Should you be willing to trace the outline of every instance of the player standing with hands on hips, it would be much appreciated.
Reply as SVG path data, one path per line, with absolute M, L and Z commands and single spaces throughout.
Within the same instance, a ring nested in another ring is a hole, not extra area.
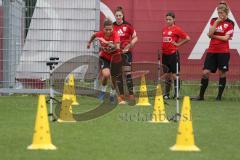
M 168 12 L 166 15 L 166 22 L 167 26 L 162 30 L 162 64 L 168 67 L 168 69 L 164 75 L 165 79 L 164 95 L 164 99 L 170 99 L 170 91 L 172 80 L 173 78 L 174 82 L 174 94 L 173 98 L 175 98 L 177 94 L 177 83 L 176 77 L 177 69 L 177 63 L 179 64 L 178 67 L 178 71 L 180 71 L 180 65 L 179 61 L 180 61 L 178 53 L 178 48 L 189 41 L 190 41 L 190 38 L 187 33 L 186 33 L 179 27 L 175 24 L 175 14 L 172 12 Z M 178 87 L 180 87 L 180 83 L 179 85 Z
M 226 73 L 229 69 L 230 52 L 229 45 L 229 40 L 231 40 L 233 36 L 234 28 L 234 22 L 228 18 L 229 9 L 226 3 L 221 2 L 217 7 L 218 17 L 212 19 L 210 23 L 210 27 L 209 31 L 208 36 L 211 40 L 210 43 L 205 60 L 203 70 L 202 76 L 199 96 L 192 98 L 192 100 L 204 100 L 204 94 L 208 86 L 210 73 L 215 73 L 218 68 L 219 73 L 219 77 L 218 94 L 216 98 L 216 100 L 220 100 L 222 99 L 222 95 L 226 84 Z

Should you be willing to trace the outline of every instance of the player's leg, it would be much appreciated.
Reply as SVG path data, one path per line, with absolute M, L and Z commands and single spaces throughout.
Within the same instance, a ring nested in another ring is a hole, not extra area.
M 116 74 L 112 74 L 112 70 L 115 70 L 116 73 L 116 69 L 114 66 L 112 69 L 111 67 L 111 76 L 112 88 L 113 88 L 117 91 L 114 93 L 117 93 L 117 99 L 119 104 L 126 104 L 125 98 L 124 97 L 124 93 L 122 73 L 119 72 L 116 76 Z M 119 70 L 120 72 L 120 68 L 119 66 Z M 111 95 L 114 96 L 116 95 Z M 113 69 L 114 67 L 115 69 Z
M 135 99 L 133 89 L 132 71 L 132 53 L 130 52 L 127 53 L 122 55 L 123 59 L 123 69 L 124 75 L 126 79 L 126 81 L 129 97 L 128 96 L 129 101 L 135 101 Z
M 118 103 L 121 104 L 126 104 L 124 93 L 123 79 L 123 75 L 122 74 L 120 75 L 116 78 L 116 83 L 117 89 L 116 89 L 118 94 L 117 99 L 118 99 Z
M 126 102 L 124 96 L 123 81 L 122 64 L 123 64 L 122 62 L 123 60 L 121 55 L 119 54 L 117 54 L 112 57 L 111 66 L 111 76 L 113 87 L 116 89 L 118 102 L 120 104 L 126 104 Z
M 170 92 L 172 81 L 171 68 L 169 60 L 170 62 L 170 55 L 167 55 L 163 54 L 162 57 L 162 64 L 168 68 L 168 70 L 163 70 L 164 74 L 164 80 L 165 78 L 164 85 L 164 89 L 163 98 L 166 99 L 170 99 Z
M 170 73 L 165 73 L 164 89 L 164 93 L 163 98 L 166 99 L 170 99 L 170 91 L 172 83 L 172 74 Z
M 229 67 L 230 54 L 218 54 L 218 61 L 219 77 L 218 93 L 218 94 L 216 98 L 216 100 L 221 100 L 223 92 L 225 88 L 226 84 L 226 72 L 228 71 Z
M 180 56 L 178 54 L 174 54 L 172 55 L 171 56 L 170 63 L 173 81 L 174 81 L 174 93 L 173 98 L 176 98 L 177 94 L 177 89 L 179 93 L 180 89 L 180 61 L 179 57 L 176 56 Z M 178 84 L 177 81 L 177 75 L 178 77 Z M 178 67 L 177 69 L 177 65 L 178 63 Z M 178 72 L 178 76 L 177 74 Z
M 110 61 L 109 63 L 106 59 L 100 58 L 100 67 L 102 74 L 102 78 L 101 89 L 100 93 L 98 97 L 99 100 L 103 100 L 105 96 L 106 92 L 108 79 L 110 78 Z
M 116 77 L 115 77 L 111 75 L 110 81 L 111 83 L 111 88 L 110 88 L 109 101 L 112 103 L 116 102 L 115 101 L 116 92 L 117 86 L 117 82 L 115 81 L 117 81 Z
M 221 100 L 222 99 L 222 95 L 226 85 L 226 71 L 220 70 L 219 71 L 219 77 L 218 92 L 218 96 L 217 94 L 216 100 Z
M 204 69 L 202 75 L 200 87 L 199 98 L 199 100 L 204 100 L 204 95 L 206 90 L 208 86 L 209 80 L 209 75 L 211 71 L 207 69 Z
M 205 59 L 202 75 L 201 81 L 200 88 L 199 96 L 191 99 L 194 100 L 204 100 L 204 95 L 206 90 L 208 86 L 209 81 L 209 77 L 210 73 L 215 73 L 217 69 L 217 59 L 216 54 L 208 53 L 207 54 L 207 55 Z

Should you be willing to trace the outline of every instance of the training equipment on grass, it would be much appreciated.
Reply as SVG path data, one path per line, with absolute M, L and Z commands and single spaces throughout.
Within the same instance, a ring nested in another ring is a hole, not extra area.
M 40 95 L 38 99 L 38 106 L 36 118 L 35 125 L 34 133 L 33 137 L 33 141 L 32 144 L 26 149 L 33 150 L 41 149 L 44 150 L 54 150 L 57 148 L 52 144 L 51 137 L 49 123 L 48 119 L 46 103 L 46 99 L 44 95 Z
M 49 92 L 50 98 L 49 96 L 50 109 L 49 111 L 50 121 L 54 121 L 55 120 L 53 114 L 53 104 L 54 100 L 56 102 L 58 102 L 58 100 L 54 98 L 54 91 L 53 86 L 54 88 L 53 80 L 52 75 L 53 77 L 53 71 L 58 64 L 59 62 L 59 57 L 50 57 L 49 60 L 50 61 L 45 64 L 48 66 L 49 66 L 49 80 L 50 90 L 49 88 L 50 94 Z
M 75 75 L 71 74 L 69 76 L 68 82 L 68 86 L 65 87 L 68 87 L 70 96 L 72 101 L 73 101 L 72 104 L 73 105 L 79 105 L 79 103 L 77 101 L 75 89 L 74 80 L 74 76 Z M 68 93 L 63 93 L 66 94 Z
M 71 97 L 69 97 L 71 96 L 67 94 L 63 94 L 61 107 L 60 114 L 58 121 L 59 122 L 76 122 L 76 121 L 73 116 L 72 111 L 72 102 L 73 102 Z M 63 85 L 67 85 L 66 83 Z
M 150 105 L 148 96 L 146 82 L 145 77 L 143 74 L 141 77 L 140 91 L 138 100 L 136 106 L 151 106 L 151 103 Z
M 155 99 L 154 108 L 152 116 L 152 120 L 149 122 L 156 123 L 169 123 L 169 122 L 166 115 L 165 110 L 163 98 L 161 86 L 159 83 L 157 86 Z
M 170 150 L 175 151 L 200 151 L 200 150 L 195 144 L 194 138 L 194 134 L 192 124 L 191 108 L 190 103 L 190 98 L 189 96 L 185 96 L 183 102 L 182 111 L 179 126 L 177 136 L 176 144 L 170 148 Z

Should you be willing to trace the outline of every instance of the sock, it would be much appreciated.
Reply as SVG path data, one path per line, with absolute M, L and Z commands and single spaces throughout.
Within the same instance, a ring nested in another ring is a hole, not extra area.
M 126 77 L 126 81 L 129 94 L 129 95 L 133 95 L 133 82 L 131 74 L 127 74 Z
M 120 77 L 119 75 L 116 81 L 117 87 L 119 94 L 120 95 L 124 95 L 124 90 L 123 83 L 122 74 Z
M 107 86 L 108 85 L 103 86 L 102 84 L 101 89 L 102 92 L 106 92 Z
M 199 97 L 202 98 L 204 98 L 204 94 L 208 86 L 209 79 L 207 78 L 202 78 L 201 80 L 201 84 Z
M 110 88 L 110 96 L 115 96 L 116 94 L 116 90 L 112 88 Z
M 226 84 L 226 77 L 221 77 L 220 79 L 219 77 L 219 81 L 218 92 L 218 97 L 221 98 Z
M 170 94 L 170 90 L 172 81 L 170 80 L 166 80 L 165 82 L 164 91 L 164 95 L 169 96 Z

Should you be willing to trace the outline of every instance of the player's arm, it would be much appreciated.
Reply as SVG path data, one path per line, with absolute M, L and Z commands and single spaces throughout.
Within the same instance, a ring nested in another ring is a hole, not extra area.
M 108 42 L 107 45 L 109 47 L 106 48 L 106 52 L 111 53 L 115 52 L 115 51 L 120 49 L 120 42 L 114 42 L 116 43 Z
M 116 50 L 120 50 L 120 42 L 116 42 L 118 43 L 115 43 Z
M 225 35 L 224 36 L 214 35 L 210 38 L 212 38 L 217 39 L 222 41 L 226 41 L 231 40 L 234 32 L 234 26 L 230 25 L 228 26 L 230 27 L 228 27 Z
M 135 31 L 134 31 L 131 42 L 130 43 L 130 48 L 133 48 L 137 42 L 138 40 L 138 38 Z
M 229 35 L 222 36 L 214 35 L 213 34 L 212 38 L 217 39 L 223 41 L 227 41 L 231 39 L 231 36 Z
M 107 43 L 108 47 L 106 48 L 108 48 L 107 52 L 110 53 L 112 53 L 116 51 L 120 50 L 120 38 L 117 32 L 116 34 L 115 32 L 114 37 L 114 41 L 112 42 Z
M 91 44 L 96 37 L 96 33 L 93 33 L 89 41 L 88 40 L 87 48 L 89 49 L 91 46 Z
M 138 38 L 135 31 L 133 32 L 135 33 L 133 33 L 131 42 L 123 49 L 123 53 L 125 53 L 129 51 L 129 49 L 133 48 L 134 47 L 138 40 Z
M 220 21 L 221 23 L 222 19 L 218 17 L 215 22 L 211 25 L 208 33 L 209 38 L 213 38 L 212 37 L 214 34 L 216 30 L 216 28 Z
M 172 44 L 178 47 L 179 47 L 186 43 L 190 41 L 190 37 L 188 35 L 186 38 L 181 40 L 178 42 L 172 42 Z
M 173 41 L 172 44 L 178 47 L 179 47 L 190 41 L 190 39 L 189 35 L 182 30 L 183 29 L 178 28 L 177 30 L 177 34 L 180 39 L 181 40 L 177 42 Z

